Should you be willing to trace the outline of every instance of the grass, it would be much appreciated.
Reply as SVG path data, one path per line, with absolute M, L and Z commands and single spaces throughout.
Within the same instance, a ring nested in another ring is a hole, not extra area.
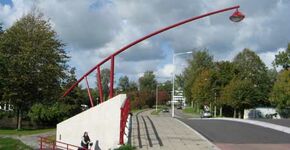
M 130 145 L 122 145 L 122 146 L 114 150 L 135 150 L 137 148 Z
M 192 107 L 185 107 L 182 111 L 183 113 L 197 117 L 201 116 L 200 115 L 200 114 L 194 111 Z
M 19 130 L 13 129 L 0 129 L 0 135 L 20 135 L 18 136 L 27 135 L 31 135 L 35 134 L 44 133 L 51 131 L 55 131 L 55 128 L 51 128 L 53 129 L 23 129 Z
M 160 113 L 162 109 L 160 108 L 158 108 L 156 112 L 156 109 L 153 109 L 155 110 L 151 112 L 151 115 L 159 115 L 159 113 Z
M 31 148 L 20 141 L 15 139 L 9 138 L 0 138 L 0 150 L 32 150 L 32 148 Z
M 157 109 L 157 112 L 155 108 L 153 109 L 155 110 L 151 112 L 151 115 L 159 115 L 160 112 L 165 108 L 167 108 L 167 106 L 163 105 L 159 105 Z

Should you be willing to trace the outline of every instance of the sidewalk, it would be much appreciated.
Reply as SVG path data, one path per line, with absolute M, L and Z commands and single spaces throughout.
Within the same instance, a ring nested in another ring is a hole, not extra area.
M 216 146 L 204 139 L 199 135 L 195 132 L 176 119 L 170 117 L 169 113 L 157 116 L 151 114 L 152 110 L 139 113 L 133 115 L 132 119 L 132 123 L 131 144 L 138 149 L 156 149 L 177 150 L 190 149 L 207 150 L 218 149 Z

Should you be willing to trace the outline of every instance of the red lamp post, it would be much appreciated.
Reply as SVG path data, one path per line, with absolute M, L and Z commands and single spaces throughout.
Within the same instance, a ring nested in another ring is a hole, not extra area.
M 220 13 L 235 9 L 237 10 L 230 16 L 230 20 L 235 21 L 233 22 L 238 22 L 244 19 L 245 16 L 240 12 L 238 11 L 239 5 L 215 11 L 211 12 L 198 16 L 187 19 L 171 25 L 158 30 L 147 35 L 141 38 L 136 40 L 120 49 L 103 60 L 87 72 L 64 93 L 63 97 L 69 94 L 80 82 L 97 69 L 98 86 L 101 103 L 103 100 L 102 87 L 100 83 L 101 78 L 100 75 L 100 66 L 109 60 L 111 60 L 110 87 L 109 97 L 112 98 L 114 93 L 114 65 L 115 61 L 114 60 L 117 55 L 131 47 L 149 38 L 158 34 L 176 27 L 187 23 L 196 20 L 209 16 Z M 91 101 L 91 103 L 93 107 L 93 103 Z M 88 92 L 90 92 L 89 89 Z

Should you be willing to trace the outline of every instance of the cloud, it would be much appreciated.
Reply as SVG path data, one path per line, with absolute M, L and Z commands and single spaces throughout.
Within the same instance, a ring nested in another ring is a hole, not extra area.
M 68 0 L 24 0 L 13 0 L 13 6 L 0 4 L 0 17 L 6 27 L 11 26 L 13 22 L 27 12 L 35 4 L 53 24 L 53 28 L 57 31 L 59 38 L 67 44 L 66 48 L 71 58 L 70 65 L 77 67 L 77 75 L 79 77 L 96 64 L 117 50 L 139 38 L 161 28 L 185 19 L 212 11 L 239 4 L 241 5 L 240 10 L 247 16 L 242 22 L 238 23 L 229 22 L 228 17 L 231 15 L 232 11 L 227 12 L 204 18 L 163 33 L 149 39 L 132 47 L 125 52 L 116 57 L 116 73 L 120 75 L 138 76 L 147 70 L 151 70 L 157 73 L 157 76 L 164 77 L 169 77 L 173 66 L 171 64 L 173 52 L 185 52 L 197 48 L 207 48 L 211 54 L 213 54 L 216 60 L 230 60 L 239 52 L 245 48 L 249 48 L 255 51 L 260 55 L 262 60 L 270 67 L 274 56 L 279 48 L 286 47 L 288 42 L 290 42 L 290 19 L 287 12 L 290 7 L 290 1 L 286 0 L 271 0 L 265 1 L 255 0 L 249 1 L 239 0 L 233 1 L 223 0 L 215 1 L 185 0 L 181 1 L 171 0 L 138 1 L 126 0 L 110 1 L 104 0 L 89 0 L 85 1 L 79 0 L 72 1 Z M 187 57 L 176 58 L 176 73 L 181 73 L 184 67 L 180 64 L 186 64 Z M 104 66 L 109 68 L 109 62 Z

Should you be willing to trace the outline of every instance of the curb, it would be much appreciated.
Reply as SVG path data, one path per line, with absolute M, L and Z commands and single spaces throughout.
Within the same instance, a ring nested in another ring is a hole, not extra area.
M 197 131 L 192 128 L 183 122 L 176 118 L 182 118 L 176 115 L 174 116 L 177 116 L 173 118 L 185 126 L 199 136 L 204 140 L 215 150 L 222 150 L 219 148 L 214 144 L 210 141 Z
M 290 128 L 288 127 L 283 126 L 270 123 L 266 122 L 259 121 L 255 120 L 248 120 L 233 118 L 209 118 L 210 121 L 210 119 L 213 120 L 223 120 L 232 121 L 246 123 L 259 126 L 272 129 L 275 130 L 289 134 L 290 134 Z

